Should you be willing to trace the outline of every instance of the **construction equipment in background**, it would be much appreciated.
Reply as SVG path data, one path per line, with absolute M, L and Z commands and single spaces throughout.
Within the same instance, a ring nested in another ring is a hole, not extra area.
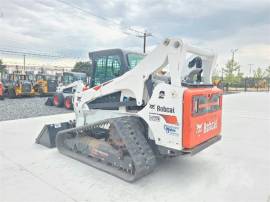
M 178 39 L 167 39 L 158 46 L 133 68 L 120 76 L 120 72 L 124 72 L 121 60 L 114 54 L 109 54 L 94 60 L 94 71 L 92 75 L 92 88 L 86 89 L 84 85 L 77 86 L 74 98 L 74 109 L 77 120 L 66 122 L 46 125 L 41 132 L 36 140 L 37 143 L 50 147 L 56 146 L 61 153 L 127 181 L 134 181 L 152 172 L 157 165 L 157 158 L 170 158 L 180 156 L 193 155 L 199 152 L 220 140 L 221 136 L 222 91 L 211 84 L 211 76 L 213 67 L 215 67 L 216 55 L 210 51 L 191 46 Z M 108 71 L 112 76 L 110 81 L 103 78 Z
M 10 80 L 11 78 L 11 74 L 10 74 L 6 72 L 6 73 L 3 74 L 1 80 L 3 86 L 4 92 L 3 94 L 5 98 L 8 94 L 8 87 L 12 81 Z
M 90 51 L 89 56 L 92 63 L 92 68 L 91 73 L 92 77 L 90 81 L 88 80 L 85 73 L 69 72 L 65 72 L 63 75 L 63 84 L 58 87 L 56 93 L 53 98 L 49 98 L 50 100 L 46 102 L 46 104 L 55 106 L 60 107 L 64 107 L 68 109 L 73 109 L 73 96 L 77 86 L 78 85 L 83 82 L 86 88 L 100 85 L 100 84 L 122 75 L 123 74 L 132 68 L 137 65 L 137 63 L 143 59 L 144 55 L 139 53 L 124 50 L 120 49 L 108 49 L 104 50 L 91 52 Z
M 3 100 L 4 98 L 4 86 L 2 82 L 0 80 L 0 100 Z
M 50 106 L 63 107 L 63 106 L 68 109 L 73 109 L 73 96 L 76 88 L 79 83 L 84 83 L 85 85 L 87 81 L 87 77 L 85 73 L 71 72 L 64 72 L 63 75 L 63 79 L 62 81 L 56 89 L 56 91 L 53 96 L 48 98 L 45 104 Z
M 9 78 L 7 84 L 7 96 L 10 98 L 22 97 L 29 96 L 35 96 L 35 92 L 33 86 L 33 79 L 34 81 L 33 75 L 30 75 L 23 72 L 14 71 L 13 73 L 8 75 Z
M 36 94 L 40 96 L 45 96 L 52 95 L 56 92 L 57 84 L 56 76 L 47 74 L 42 74 L 40 73 L 35 75 L 35 80 L 34 89 Z

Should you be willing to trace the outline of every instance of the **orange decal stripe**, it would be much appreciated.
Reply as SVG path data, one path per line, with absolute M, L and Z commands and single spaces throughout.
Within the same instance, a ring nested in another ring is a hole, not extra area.
M 94 90 L 98 91 L 101 87 L 101 85 L 93 87 Z
M 176 116 L 172 115 L 168 115 L 158 114 L 163 117 L 166 123 L 171 124 L 178 125 L 178 121 Z

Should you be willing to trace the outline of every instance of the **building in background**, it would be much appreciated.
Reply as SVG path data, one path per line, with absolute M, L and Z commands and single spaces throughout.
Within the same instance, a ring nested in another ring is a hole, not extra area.
M 14 71 L 30 71 L 36 73 L 34 74 L 39 73 L 41 72 L 54 75 L 58 73 L 67 72 L 71 71 L 72 67 L 70 66 L 62 67 L 64 66 L 47 66 L 41 65 L 43 66 L 33 65 L 28 65 L 24 67 L 23 65 L 16 65 L 6 64 L 6 70 L 10 73 L 12 73 Z

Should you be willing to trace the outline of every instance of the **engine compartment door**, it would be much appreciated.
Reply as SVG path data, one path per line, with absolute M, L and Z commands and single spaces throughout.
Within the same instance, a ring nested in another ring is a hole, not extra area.
M 221 131 L 222 107 L 222 90 L 215 87 L 211 88 L 190 88 L 184 91 L 183 114 L 183 130 L 182 140 L 183 148 L 191 149 L 215 136 L 219 135 Z

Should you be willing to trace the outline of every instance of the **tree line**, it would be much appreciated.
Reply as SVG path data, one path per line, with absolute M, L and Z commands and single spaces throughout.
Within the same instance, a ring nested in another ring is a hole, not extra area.
M 221 82 L 224 84 L 231 86 L 236 86 L 241 84 L 245 78 L 243 73 L 241 71 L 241 67 L 239 63 L 233 59 L 230 59 L 222 69 L 221 72 L 216 70 L 214 70 L 212 80 L 214 83 L 217 82 Z M 255 82 L 254 86 L 255 85 L 259 85 L 258 82 L 262 83 L 262 81 L 267 80 L 269 86 L 270 78 L 270 64 L 264 71 L 262 67 L 258 67 L 254 70 L 253 71 L 253 75 L 250 75 L 249 79 L 253 79 Z M 78 61 L 80 62 L 76 62 L 72 69 L 73 72 L 83 72 L 87 74 L 87 76 L 91 76 L 92 69 L 92 65 L 89 61 L 83 62 L 85 61 Z M 6 65 L 4 65 L 2 60 L 0 58 L 0 73 L 3 74 L 6 70 Z
M 214 83 L 220 82 L 226 85 L 231 86 L 239 86 L 244 85 L 244 83 L 248 81 L 249 83 L 249 87 L 254 87 L 258 88 L 258 86 L 265 87 L 266 87 L 268 83 L 269 86 L 270 78 L 270 65 L 264 70 L 263 68 L 259 67 L 257 67 L 254 71 L 253 69 L 252 75 L 247 76 L 249 77 L 244 77 L 244 75 L 241 71 L 241 67 L 239 63 L 233 59 L 229 59 L 224 68 L 221 69 L 221 73 L 216 70 L 213 72 L 213 76 L 212 79 Z
M 6 65 L 4 65 L 2 60 L 0 58 L 0 74 L 2 74 L 6 72 Z

